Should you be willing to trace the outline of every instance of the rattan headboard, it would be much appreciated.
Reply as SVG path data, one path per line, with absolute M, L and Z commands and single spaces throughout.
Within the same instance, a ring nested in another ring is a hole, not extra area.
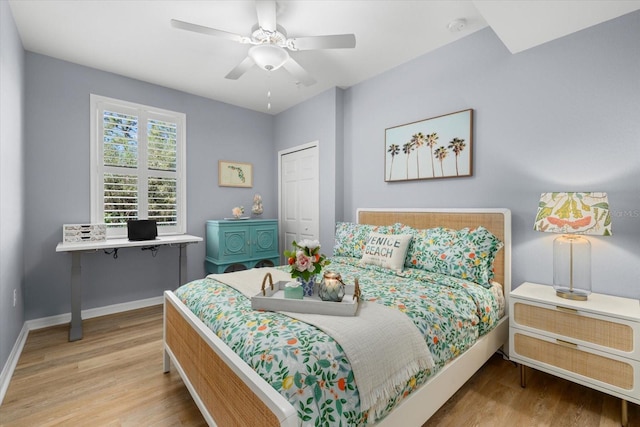
M 415 228 L 431 228 L 441 226 L 456 229 L 467 227 L 475 227 L 482 225 L 499 238 L 506 246 L 499 251 L 494 262 L 495 274 L 494 280 L 502 284 L 506 293 L 510 292 L 511 286 L 511 269 L 510 262 L 511 228 L 510 211 L 506 209 L 371 209 L 363 208 L 357 210 L 357 223 L 380 225 L 391 225 L 395 223 L 402 223 Z

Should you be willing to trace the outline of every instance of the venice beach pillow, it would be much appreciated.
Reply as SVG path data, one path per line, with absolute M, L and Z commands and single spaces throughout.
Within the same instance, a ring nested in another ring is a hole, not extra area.
M 402 271 L 405 263 L 405 258 L 412 236 L 401 234 L 384 234 L 373 232 L 368 235 L 361 259 L 361 264 L 375 265 L 397 271 Z

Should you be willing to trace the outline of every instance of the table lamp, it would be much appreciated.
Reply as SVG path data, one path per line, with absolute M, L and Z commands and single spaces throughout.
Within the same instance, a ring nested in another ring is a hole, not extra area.
M 562 233 L 554 241 L 553 285 L 557 296 L 575 300 L 586 300 L 591 292 L 591 243 L 581 235 L 592 235 L 611 236 L 611 220 L 607 195 L 603 192 L 552 192 L 541 194 L 537 214 L 535 221 L 534 230 L 545 232 Z

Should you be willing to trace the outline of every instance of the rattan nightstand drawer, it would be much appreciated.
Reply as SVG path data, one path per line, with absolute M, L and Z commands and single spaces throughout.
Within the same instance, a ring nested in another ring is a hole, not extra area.
M 560 340 L 550 341 L 518 333 L 513 334 L 515 352 L 520 357 L 528 358 L 532 361 L 544 363 L 571 373 L 595 380 L 631 392 L 635 387 L 635 378 L 633 362 L 629 360 L 619 359 L 612 357 L 594 353 L 590 351 L 584 351 L 574 344 Z
M 618 322 L 610 318 L 606 320 L 592 316 L 582 314 L 575 310 L 557 306 L 544 307 L 527 303 L 514 303 L 513 317 L 516 325 L 528 327 L 574 339 L 629 353 L 634 352 L 634 331 L 631 325 Z

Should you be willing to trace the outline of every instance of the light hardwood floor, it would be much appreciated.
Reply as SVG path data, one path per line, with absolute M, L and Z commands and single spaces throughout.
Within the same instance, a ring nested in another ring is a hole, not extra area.
M 205 422 L 175 370 L 168 374 L 162 374 L 162 306 L 148 308 L 84 321 L 84 339 L 68 343 L 68 326 L 63 326 L 31 331 L 0 410 L 0 426 L 204 426 Z M 424 426 L 547 426 L 606 427 L 620 426 L 620 401 L 607 395 L 537 371 L 529 370 L 527 389 L 519 387 L 519 370 L 511 363 L 495 355 Z M 640 408 L 629 403 L 630 426 L 640 426 Z

